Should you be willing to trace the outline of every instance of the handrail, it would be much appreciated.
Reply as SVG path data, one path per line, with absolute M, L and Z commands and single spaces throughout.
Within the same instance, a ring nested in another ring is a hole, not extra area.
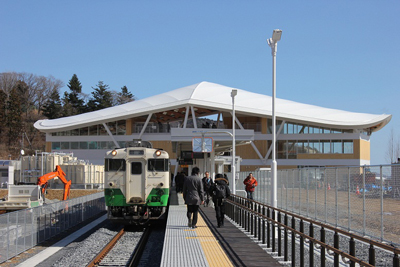
M 264 203 L 259 202 L 252 200 L 236 195 L 231 195 L 233 196 L 242 199 L 246 201 L 249 201 L 284 214 L 312 223 L 315 225 L 321 226 L 321 228 L 332 230 L 332 231 L 340 233 L 349 237 L 352 237 L 368 244 L 377 246 L 383 249 L 390 251 L 394 252 L 392 253 L 400 254 L 400 249 L 397 248 L 393 245 L 389 245 L 361 236 L 327 224 L 312 220 L 312 219 L 281 209 L 277 208 L 275 208 Z M 233 203 L 233 201 L 229 200 L 227 201 Z M 267 218 L 269 219 L 267 220 L 273 220 L 271 219 Z M 262 214 L 258 215 L 262 216 Z M 251 211 L 251 209 L 248 210 Z M 253 212 L 256 213 L 258 212 Z
M 303 249 L 304 243 L 310 243 L 311 253 L 313 253 L 312 248 L 315 244 L 316 249 L 321 249 L 321 260 L 325 262 L 325 254 L 334 255 L 335 262 L 339 262 L 339 255 L 344 262 L 351 262 L 351 267 L 356 263 L 362 266 L 375 266 L 375 250 L 374 246 L 378 247 L 394 254 L 393 259 L 393 266 L 399 267 L 400 263 L 399 259 L 400 249 L 353 233 L 350 233 L 342 229 L 301 216 L 281 209 L 272 207 L 268 205 L 236 195 L 231 195 L 227 202 L 229 208 L 227 214 L 234 220 L 239 217 L 240 224 L 243 223 L 245 229 L 247 229 L 256 236 L 261 240 L 261 234 L 265 245 L 265 226 L 267 223 L 268 247 L 271 247 L 270 242 L 270 237 L 272 240 L 272 251 L 275 251 L 275 237 L 274 232 L 276 227 L 279 232 L 278 236 L 281 236 L 281 231 L 284 231 L 285 262 L 287 259 L 287 242 L 287 232 L 292 232 L 292 242 L 295 242 L 297 237 L 300 241 L 300 248 Z M 355 240 L 369 244 L 369 264 L 355 256 Z M 349 243 L 351 248 L 349 254 L 339 249 L 339 233 L 350 238 Z M 334 246 L 325 243 L 325 233 L 326 229 L 335 232 L 334 239 Z M 313 237 L 314 227 L 321 227 L 321 241 Z M 310 223 L 310 235 L 304 234 L 304 222 Z M 278 238 L 278 253 L 281 257 L 281 247 L 282 243 L 281 238 Z M 300 220 L 300 230 L 295 230 L 296 220 Z M 300 255 L 300 263 L 304 262 L 304 251 Z M 288 216 L 292 217 L 292 228 L 288 223 Z M 292 255 L 292 261 L 295 262 L 295 256 Z M 261 219 L 263 222 L 263 229 L 261 229 Z M 282 216 L 284 216 L 284 224 L 282 221 Z M 292 251 L 294 250 L 293 243 L 292 244 Z M 264 213 L 267 208 L 267 214 Z M 254 216 L 256 217 L 253 223 Z M 257 229 L 257 222 L 258 224 L 258 232 Z M 272 234 L 271 238 L 270 227 Z M 274 218 L 278 215 L 277 219 Z M 313 261 L 313 258 L 309 260 Z

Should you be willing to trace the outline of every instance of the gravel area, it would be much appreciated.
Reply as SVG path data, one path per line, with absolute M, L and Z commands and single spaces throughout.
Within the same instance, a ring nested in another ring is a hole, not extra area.
M 64 266 L 86 266 L 98 253 L 115 235 L 119 230 L 121 226 L 110 222 L 106 220 L 59 251 L 39 264 L 41 267 Z M 139 266 L 153 267 L 159 266 L 161 261 L 165 230 L 165 224 L 163 228 L 162 226 L 155 227 L 150 236 L 144 251 L 142 259 Z M 128 229 L 111 252 L 116 251 L 117 257 L 121 258 L 129 259 L 142 235 L 143 229 L 138 230 L 136 227 Z M 67 231 L 54 238 L 43 243 L 19 255 L 8 262 L 1 264 L 2 267 L 14 267 L 64 238 L 86 224 L 81 224 L 68 231 Z M 121 266 L 115 258 L 101 264 L 104 266 Z
M 87 238 L 65 254 L 63 256 L 60 260 L 56 261 L 52 266 L 56 267 L 73 266 L 86 266 L 99 252 L 119 231 L 115 229 L 101 228 L 92 234 Z
M 20 254 L 1 264 L 1 267 L 13 267 L 18 265 L 42 251 L 53 245 L 64 238 L 102 216 L 105 213 L 101 213 L 101 214 L 83 222 L 64 232 L 44 242 L 43 242 L 36 246 Z M 58 253 L 46 260 L 39 265 L 42 267 L 46 267 L 50 266 L 58 259 L 57 257 Z M 81 239 L 82 240 L 90 234 L 90 230 L 89 233 L 83 235 L 73 242 L 72 244 L 78 243 Z M 102 222 L 97 228 L 104 226 L 107 222 Z
M 99 266 L 126 266 L 129 262 L 135 249 L 141 238 L 144 232 L 125 232 L 123 236 L 119 239 L 117 243 L 112 249 L 100 263 Z
M 90 233 L 76 241 L 75 241 L 41 264 L 41 267 L 86 266 L 99 252 L 119 231 L 119 225 L 108 223 Z M 115 246 L 103 260 L 99 266 L 124 266 L 130 258 L 143 233 L 144 232 L 136 230 L 130 231 L 127 230 Z M 162 255 L 162 251 L 165 229 L 163 228 L 158 228 L 153 231 L 145 248 L 142 259 L 139 266 L 153 267 L 160 265 Z

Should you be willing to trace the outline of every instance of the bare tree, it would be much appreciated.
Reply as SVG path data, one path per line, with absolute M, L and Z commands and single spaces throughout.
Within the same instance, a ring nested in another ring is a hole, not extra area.
M 24 73 L 9 72 L 5 73 L 0 73 L 0 90 L 4 91 L 9 97 L 11 89 L 15 87 L 19 82 L 23 82 L 27 85 L 24 91 L 20 92 L 20 96 L 23 100 L 25 105 L 27 105 L 26 110 L 33 110 L 35 109 L 40 110 L 43 104 L 49 95 L 56 89 L 58 90 L 61 89 L 64 85 L 62 81 L 51 76 L 47 77 L 34 75 L 35 74 Z
M 0 73 L 0 89 L 4 92 L 5 92 L 8 97 L 11 91 L 14 87 L 18 81 L 18 74 L 14 72 L 8 72 L 6 73 Z
M 398 159 L 399 157 L 400 159 L 400 139 L 397 137 L 396 139 L 395 133 L 393 128 L 392 128 L 390 133 L 387 150 L 386 154 L 386 158 L 389 163 L 396 163 Z
M 59 92 L 59 91 L 64 85 L 62 81 L 58 79 L 56 79 L 52 76 L 47 77 L 41 76 L 37 78 L 36 89 L 35 87 L 36 92 L 34 102 L 35 107 L 37 110 L 41 110 L 43 106 L 43 105 L 51 94 L 55 91 Z
M 26 148 L 32 151 L 45 148 L 45 134 L 41 133 L 33 127 L 34 122 L 44 117 L 41 112 L 42 107 L 52 92 L 60 90 L 63 86 L 63 82 L 51 76 L 47 77 L 26 73 L 7 72 L 5 73 L 0 73 L 0 120 L 5 126 L 0 132 L 0 148 L 5 146 L 6 150 L 3 154 L 10 154 L 14 156 L 18 155 L 20 147 L 21 134 L 23 134 L 29 142 L 30 146 Z

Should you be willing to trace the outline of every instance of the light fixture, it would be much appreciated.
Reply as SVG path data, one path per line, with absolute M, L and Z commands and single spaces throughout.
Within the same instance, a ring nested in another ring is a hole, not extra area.
M 155 153 L 155 154 L 158 158 L 161 154 L 162 153 L 161 150 L 157 150 Z
M 231 97 L 235 97 L 237 94 L 237 89 L 233 89 L 231 92 Z
M 117 154 L 117 150 L 112 150 L 111 154 L 112 156 L 116 156 Z
M 232 190 L 233 194 L 236 194 L 236 152 L 235 148 L 236 144 L 235 135 L 235 126 L 236 122 L 235 107 L 235 97 L 237 94 L 237 89 L 232 89 L 231 93 L 232 101 L 232 161 L 231 165 L 232 179 Z
M 271 47 L 272 61 L 272 120 L 272 155 L 271 172 L 272 176 L 271 181 L 271 206 L 275 208 L 277 207 L 277 172 L 276 149 L 276 117 L 275 110 L 276 88 L 276 64 L 277 42 L 281 40 L 282 30 L 276 28 L 273 32 L 272 38 L 267 39 L 267 44 Z
M 272 40 L 275 42 L 276 42 L 280 41 L 282 33 L 282 30 L 278 29 L 275 29 L 273 32 Z

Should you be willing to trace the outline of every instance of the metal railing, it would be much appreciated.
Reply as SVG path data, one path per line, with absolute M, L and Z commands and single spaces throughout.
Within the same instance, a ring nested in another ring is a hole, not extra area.
M 324 168 L 310 168 L 279 170 L 277 176 L 277 188 L 278 208 L 344 229 L 384 242 L 399 246 L 400 241 L 400 188 L 400 164 L 391 165 Z M 254 199 L 259 202 L 271 205 L 271 183 L 269 171 L 252 172 L 259 184 L 255 191 Z M 237 190 L 244 190 L 243 181 L 249 172 L 240 172 L 236 187 Z
M 293 266 L 333 266 L 343 265 L 348 266 L 389 266 L 399 267 L 400 263 L 399 259 L 400 249 L 394 247 L 387 244 L 378 242 L 343 230 L 287 211 L 269 206 L 265 204 L 247 199 L 233 194 L 226 203 L 226 215 L 252 235 L 260 243 L 264 244 L 278 260 Z
M 0 215 L 0 263 L 4 262 L 13 257 L 64 231 L 65 231 L 90 218 L 106 210 L 103 191 L 95 194 L 80 197 L 69 200 L 57 202 L 33 208 L 25 209 Z

